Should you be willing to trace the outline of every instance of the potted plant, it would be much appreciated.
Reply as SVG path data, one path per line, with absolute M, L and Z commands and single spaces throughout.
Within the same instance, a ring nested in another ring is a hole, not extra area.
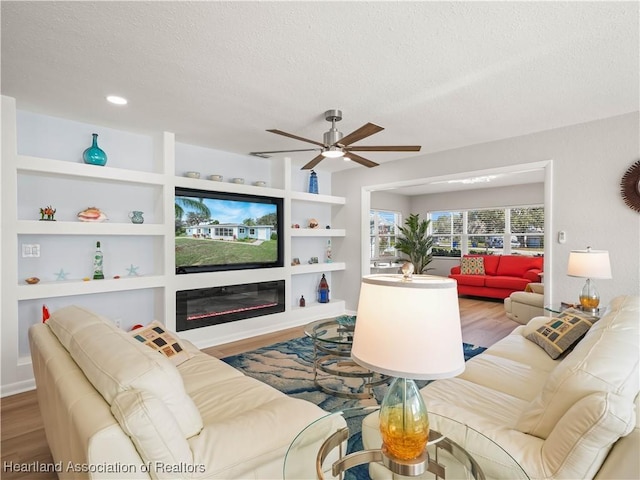
M 427 234 L 430 220 L 421 220 L 419 214 L 410 214 L 403 224 L 406 226 L 398 228 L 400 236 L 397 238 L 395 247 L 397 251 L 401 252 L 408 256 L 410 262 L 414 264 L 415 272 L 418 274 L 428 271 L 427 265 L 432 261 L 433 236 Z

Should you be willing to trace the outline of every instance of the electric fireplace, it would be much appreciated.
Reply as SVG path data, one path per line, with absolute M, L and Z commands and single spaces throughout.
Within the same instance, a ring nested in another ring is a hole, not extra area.
M 285 280 L 280 280 L 264 282 L 213 287 L 180 291 L 176 292 L 176 331 L 182 331 L 246 319 L 285 311 Z

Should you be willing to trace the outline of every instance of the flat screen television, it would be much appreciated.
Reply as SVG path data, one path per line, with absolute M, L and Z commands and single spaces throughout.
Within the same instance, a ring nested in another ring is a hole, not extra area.
M 183 274 L 230 270 L 283 267 L 284 262 L 283 213 L 283 198 L 208 191 L 176 187 L 175 192 L 175 242 L 176 274 Z

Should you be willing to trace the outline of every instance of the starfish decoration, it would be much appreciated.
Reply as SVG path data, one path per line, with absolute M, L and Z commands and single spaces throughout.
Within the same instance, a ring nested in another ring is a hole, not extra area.
M 59 270 L 60 271 L 53 274 L 56 275 L 56 281 L 60 281 L 67 280 L 67 278 L 69 274 L 68 272 L 65 272 L 62 268 Z
M 137 270 L 138 270 L 139 266 L 134 266 L 132 263 L 128 269 L 127 268 L 128 273 L 128 276 L 138 276 L 139 274 Z

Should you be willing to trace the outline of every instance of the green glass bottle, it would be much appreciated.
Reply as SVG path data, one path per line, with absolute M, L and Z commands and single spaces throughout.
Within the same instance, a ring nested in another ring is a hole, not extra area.
M 99 240 L 96 245 L 96 251 L 94 255 L 93 272 L 93 279 L 95 280 L 100 279 L 104 279 L 103 266 L 103 255 L 100 248 L 101 246 Z

